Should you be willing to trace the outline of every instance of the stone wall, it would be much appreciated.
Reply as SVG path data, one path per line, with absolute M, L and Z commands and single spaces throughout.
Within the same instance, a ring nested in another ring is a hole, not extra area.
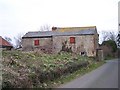
M 85 52 L 87 56 L 93 57 L 96 56 L 96 49 L 98 45 L 93 45 L 95 44 L 99 44 L 95 42 L 98 42 L 94 40 L 96 39 L 94 35 L 82 35 L 80 36 L 54 36 L 53 39 L 53 52 L 56 53 L 60 52 L 62 49 L 62 43 L 66 41 L 67 41 L 67 44 L 66 44 L 69 49 L 71 46 L 72 51 L 76 53 L 82 54 L 82 52 Z M 70 37 L 75 37 L 75 44 L 70 44 Z
M 50 53 L 48 52 L 56 53 L 60 52 L 62 49 L 63 44 L 61 44 L 65 42 L 65 41 L 67 42 L 66 45 L 67 48 L 71 48 L 72 52 L 77 53 L 81 55 L 86 55 L 90 57 L 95 57 L 96 55 L 96 50 L 98 47 L 98 36 L 96 35 L 79 35 L 77 36 L 54 36 L 50 38 L 24 38 L 22 42 L 23 50 L 34 50 L 39 49 L 43 51 L 43 52 L 47 52 Z M 34 40 L 39 40 L 40 44 L 41 45 L 35 46 L 34 44 Z M 70 41 L 70 37 L 75 37 L 75 43 L 72 43 L 71 45 Z
M 99 34 L 96 33 L 94 36 L 94 47 L 96 50 L 99 49 L 99 43 L 98 45 L 99 39 Z M 96 51 L 95 54 L 96 56 Z
M 44 51 L 48 51 L 45 49 L 50 49 L 48 50 L 52 49 L 52 38 L 24 38 L 22 41 L 22 46 L 23 50 L 29 50 L 27 51 L 31 50 L 35 50 L 39 49 Z M 35 46 L 34 44 L 34 40 L 39 40 L 39 45 Z
M 96 56 L 97 61 L 104 60 L 103 50 L 101 49 L 97 49 Z

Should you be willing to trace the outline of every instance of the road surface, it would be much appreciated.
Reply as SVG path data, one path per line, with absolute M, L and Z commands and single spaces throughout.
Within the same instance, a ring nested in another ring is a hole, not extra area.
M 108 63 L 106 63 L 100 67 L 95 70 L 91 71 L 93 72 L 88 73 L 81 77 L 79 77 L 76 79 L 66 84 L 62 85 L 59 87 L 57 88 L 118 88 L 118 61 L 117 59 L 115 60 L 110 60 L 106 62 Z

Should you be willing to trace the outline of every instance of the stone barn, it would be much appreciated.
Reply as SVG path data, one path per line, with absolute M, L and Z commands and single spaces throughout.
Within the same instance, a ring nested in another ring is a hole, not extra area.
M 63 27 L 65 28 L 54 27 L 53 26 L 52 31 L 44 31 L 30 32 L 26 33 L 22 38 L 22 44 L 23 50 L 40 50 L 44 52 L 55 53 L 60 53 L 58 52 L 68 50 L 81 55 L 86 55 L 90 57 L 95 57 L 96 55 L 96 51 L 98 48 L 98 41 L 99 35 L 98 35 L 96 26 L 91 26 L 87 27 Z

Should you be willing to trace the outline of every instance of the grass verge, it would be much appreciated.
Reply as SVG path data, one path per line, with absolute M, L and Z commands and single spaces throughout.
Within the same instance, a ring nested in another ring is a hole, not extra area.
M 2 63 L 4 66 L 3 72 L 4 70 L 3 77 L 3 87 L 8 87 L 12 88 L 14 87 L 18 87 L 23 88 L 21 87 L 28 88 L 50 88 L 57 87 L 62 84 L 70 81 L 91 71 L 98 67 L 104 63 L 104 61 L 100 61 L 98 62 L 94 60 L 91 58 L 85 57 L 78 55 L 70 53 L 62 53 L 54 55 L 37 53 L 38 52 L 30 52 L 12 51 L 5 51 L 1 54 L 3 54 L 3 58 L 2 56 L 3 61 Z
M 97 68 L 101 66 L 106 62 L 104 61 L 100 61 L 98 62 L 96 61 L 91 60 L 88 62 L 92 63 L 87 67 L 85 67 L 78 70 L 73 73 L 70 74 L 65 76 L 61 76 L 61 77 L 51 82 L 52 81 L 45 83 L 45 86 L 43 87 L 48 88 L 55 88 L 60 86 L 61 85 L 69 82 L 72 81 L 72 80 L 82 76 L 91 71 L 96 69 Z

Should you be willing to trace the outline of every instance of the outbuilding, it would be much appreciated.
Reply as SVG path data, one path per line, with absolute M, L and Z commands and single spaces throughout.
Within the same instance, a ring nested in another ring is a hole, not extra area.
M 98 41 L 99 35 L 98 35 L 96 26 L 90 26 L 88 27 L 64 27 L 62 28 L 58 27 L 54 27 L 53 26 L 52 31 L 43 31 L 29 32 L 25 34 L 22 38 L 22 46 L 23 50 L 37 50 L 35 49 L 40 50 L 45 52 L 54 53 L 58 53 L 62 50 L 65 51 L 63 50 L 68 50 L 81 55 L 86 55 L 90 57 L 95 57 L 96 55 L 96 51 L 99 45 L 98 46 Z
M 10 43 L 0 36 L 0 48 L 4 50 L 11 50 L 13 47 Z

